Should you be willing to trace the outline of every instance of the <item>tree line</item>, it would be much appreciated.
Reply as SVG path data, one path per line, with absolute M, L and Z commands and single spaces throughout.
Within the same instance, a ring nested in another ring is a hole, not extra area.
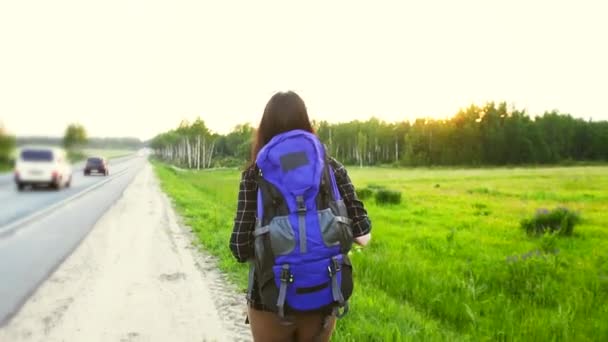
M 198 118 L 192 123 L 183 120 L 177 128 L 158 135 L 149 142 L 149 147 L 155 151 L 156 156 L 164 160 L 183 167 L 198 169 L 223 166 L 236 166 L 241 164 L 248 158 L 253 131 L 253 128 L 248 125 L 237 125 L 231 134 L 221 135 L 211 132 L 207 127 L 202 119 Z
M 473 105 L 459 111 L 449 119 L 420 118 L 412 122 L 408 121 L 389 123 L 373 118 L 366 121 L 354 121 L 342 123 L 314 122 L 315 131 L 326 145 L 330 154 L 343 163 L 363 166 L 380 165 L 397 165 L 412 166 L 457 165 L 466 166 L 534 164 L 547 164 L 568 161 L 608 161 L 608 122 L 579 119 L 556 111 L 545 112 L 542 116 L 531 117 L 526 111 L 508 107 L 506 103 L 488 103 L 482 106 Z M 149 142 L 158 157 L 183 167 L 200 168 L 243 165 L 248 159 L 254 130 L 250 125 L 238 125 L 230 134 L 222 135 L 211 132 L 200 118 L 193 123 L 182 122 L 178 128 L 159 135 Z
M 144 142 L 137 138 L 127 137 L 112 138 L 91 137 L 87 137 L 84 142 L 80 143 L 87 148 L 102 149 L 138 149 L 144 147 Z M 67 128 L 66 133 L 63 137 L 50 137 L 28 136 L 20 136 L 16 138 L 16 146 L 32 145 L 61 146 L 66 147 Z M 78 139 L 78 135 L 73 135 L 70 132 L 70 137 L 67 142 L 67 145 L 71 145 L 74 138 Z
M 17 137 L 9 133 L 0 121 L 0 170 L 6 170 L 11 168 L 14 160 L 14 152 L 15 148 L 26 145 L 58 146 L 62 146 L 66 148 L 70 155 L 70 159 L 77 160 L 84 158 L 85 156 L 81 149 L 84 148 L 111 149 L 138 149 L 144 147 L 144 142 L 137 138 L 128 137 L 116 138 L 104 138 L 88 137 L 86 130 L 82 125 L 74 123 L 69 125 L 66 129 L 63 137 L 39 137 L 35 136 L 27 137 Z

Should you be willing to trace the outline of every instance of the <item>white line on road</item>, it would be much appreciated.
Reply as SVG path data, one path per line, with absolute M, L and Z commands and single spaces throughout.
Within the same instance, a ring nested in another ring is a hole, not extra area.
M 3 238 L 16 232 L 19 228 L 32 221 L 48 214 L 54 210 L 90 192 L 120 176 L 130 170 L 129 169 L 125 169 L 116 173 L 104 180 L 96 183 L 69 197 L 38 211 L 3 226 L 0 226 L 0 238 Z
M 0 187 L 5 186 L 9 186 L 13 185 L 14 181 L 14 172 L 7 172 L 0 174 Z M 135 153 L 127 155 L 109 158 L 108 160 L 112 162 L 111 166 L 118 164 L 120 164 L 133 158 L 135 158 Z M 73 173 L 76 172 L 82 172 L 85 166 L 85 162 L 81 161 L 72 165 L 72 169 Z

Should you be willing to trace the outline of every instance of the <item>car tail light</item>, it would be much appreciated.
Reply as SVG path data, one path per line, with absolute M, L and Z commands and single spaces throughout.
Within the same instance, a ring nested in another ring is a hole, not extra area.
M 16 169 L 15 168 L 14 175 L 16 178 L 19 178 L 20 174 L 18 170 Z
M 52 178 L 54 179 L 58 178 L 58 174 L 59 176 L 58 170 L 57 172 L 56 170 L 52 172 Z

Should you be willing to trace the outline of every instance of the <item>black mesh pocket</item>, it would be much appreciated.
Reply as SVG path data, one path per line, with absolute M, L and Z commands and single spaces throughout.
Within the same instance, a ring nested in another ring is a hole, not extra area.
M 353 273 L 352 265 L 348 257 L 349 256 L 344 255 L 342 267 L 342 275 L 341 290 L 345 301 L 347 301 L 352 295 L 354 289 L 354 285 L 352 271 Z
M 255 253 L 254 263 L 255 262 L 256 281 L 260 296 L 263 305 L 271 308 L 275 307 L 278 296 L 278 290 L 274 282 L 274 276 L 272 268 L 274 265 L 274 257 L 271 246 L 269 234 L 265 233 L 255 237 L 254 247 Z
M 350 219 L 342 216 L 336 216 L 333 211 L 333 210 L 328 208 L 324 210 L 319 211 L 319 222 L 323 239 L 326 246 L 330 247 L 339 245 L 341 248 L 341 253 L 346 254 L 351 248 L 353 243 L 353 239 Z
M 276 310 L 277 302 L 279 294 L 279 290 L 275 284 L 274 280 L 274 276 L 269 276 L 271 277 L 266 277 L 265 281 L 259 280 L 258 283 L 258 287 L 261 301 L 264 306 L 269 309 Z
M 353 237 L 351 224 L 351 220 L 345 217 L 339 216 L 335 218 L 337 229 L 340 233 L 340 237 L 341 253 L 345 254 L 352 249 L 353 241 Z
M 279 256 L 291 253 L 295 248 L 295 243 L 294 232 L 288 216 L 280 216 L 272 219 L 268 227 L 272 250 L 274 256 Z

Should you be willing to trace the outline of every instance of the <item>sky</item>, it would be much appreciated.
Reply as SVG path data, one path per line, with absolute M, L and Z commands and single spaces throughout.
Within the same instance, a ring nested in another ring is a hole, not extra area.
M 226 133 L 239 123 L 257 124 L 266 103 L 275 91 L 294 90 L 302 96 L 312 119 L 340 122 L 374 117 L 393 122 L 423 117 L 446 118 L 475 102 L 502 101 L 535 115 L 554 109 L 586 119 L 608 120 L 608 1 L 511 0 L 447 1 L 153 1 L 22 0 L 0 2 L 0 121 L 12 134 L 61 136 L 69 122 L 84 124 L 90 136 L 133 136 L 146 139 L 177 126 L 182 121 L 201 117 L 214 132 Z

